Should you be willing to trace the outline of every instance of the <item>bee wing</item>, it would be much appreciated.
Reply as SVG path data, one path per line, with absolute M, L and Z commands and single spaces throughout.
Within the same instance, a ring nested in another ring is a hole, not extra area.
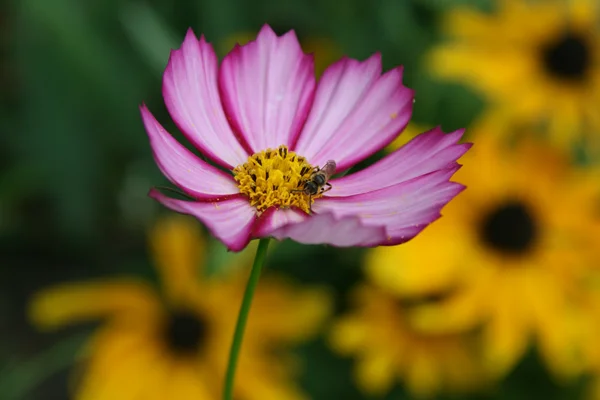
M 337 166 L 335 161 L 333 160 L 329 160 L 323 167 L 321 170 L 326 174 L 327 179 L 332 176 L 335 172 Z

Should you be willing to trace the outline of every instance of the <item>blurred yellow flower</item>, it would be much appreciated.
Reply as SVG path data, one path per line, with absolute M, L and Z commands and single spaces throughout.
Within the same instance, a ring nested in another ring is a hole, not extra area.
M 581 362 L 577 340 L 579 324 L 575 323 L 576 298 L 588 271 L 594 266 L 598 244 L 597 211 L 598 176 L 578 170 L 559 154 L 528 141 L 502 146 L 498 140 L 493 126 L 481 125 L 471 130 L 477 139 L 471 152 L 460 161 L 465 165 L 456 175 L 456 181 L 466 185 L 468 189 L 444 209 L 444 216 L 415 239 L 401 246 L 377 248 L 367 254 L 366 265 L 367 273 L 373 281 L 390 291 L 407 296 L 444 295 L 444 301 L 418 308 L 410 314 L 411 323 L 428 332 L 458 332 L 481 325 L 486 368 L 497 378 L 508 372 L 526 351 L 531 339 L 535 339 L 548 366 L 557 376 L 566 377 L 580 372 Z
M 420 332 L 410 325 L 406 317 L 407 307 L 402 304 L 401 299 L 371 285 L 364 285 L 357 288 L 353 294 L 354 306 L 349 313 L 341 317 L 334 323 L 330 337 L 331 346 L 340 354 L 356 356 L 355 376 L 358 386 L 369 394 L 380 395 L 389 391 L 397 380 L 402 380 L 410 392 L 419 398 L 430 397 L 441 392 L 464 392 L 480 388 L 485 382 L 475 349 L 470 345 L 467 334 L 431 334 Z
M 106 320 L 85 349 L 84 366 L 76 388 L 76 400 L 180 399 L 211 400 L 219 398 L 235 323 L 245 285 L 245 275 L 235 271 L 227 276 L 201 277 L 201 267 L 206 250 L 196 223 L 184 217 L 176 216 L 159 222 L 150 234 L 150 241 L 162 287 L 160 295 L 145 282 L 132 279 L 98 282 L 64 284 L 38 293 L 31 303 L 30 315 L 35 324 L 42 329 L 54 329 L 64 325 L 99 318 Z M 293 380 L 298 367 L 295 359 L 284 354 L 275 355 L 274 351 L 305 340 L 314 335 L 330 311 L 330 300 L 327 292 L 320 288 L 294 288 L 288 281 L 267 277 L 259 284 L 250 314 L 236 378 L 235 395 L 237 399 L 259 400 L 306 399 Z
M 435 74 L 442 77 L 458 79 L 468 84 L 474 85 L 494 103 L 504 108 L 516 118 L 528 124 L 547 126 L 551 141 L 564 146 L 584 138 L 588 140 L 587 144 L 595 147 L 600 144 L 600 114 L 597 106 L 600 102 L 600 10 L 595 0 L 532 0 L 497 0 L 497 11 L 491 14 L 467 8 L 459 8 L 449 13 L 444 28 L 454 40 L 436 47 L 428 59 L 428 63 Z

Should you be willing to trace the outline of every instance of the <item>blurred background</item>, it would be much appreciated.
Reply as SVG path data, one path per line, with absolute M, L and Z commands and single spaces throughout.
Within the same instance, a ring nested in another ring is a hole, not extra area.
M 155 165 L 137 107 L 144 101 L 169 131 L 181 139 L 161 100 L 161 78 L 171 50 L 179 47 L 188 27 L 208 38 L 221 58 L 236 44 L 251 40 L 265 22 L 279 34 L 294 28 L 305 51 L 315 53 L 317 74 L 344 55 L 363 60 L 379 50 L 385 70 L 403 64 L 405 85 L 417 91 L 412 122 L 402 136 L 370 162 L 422 132 L 440 125 L 445 133 L 467 127 L 466 140 L 475 143 L 456 179 L 470 187 L 443 211 L 445 216 L 408 244 L 388 249 L 341 249 L 284 242 L 271 245 L 262 297 L 250 319 L 257 334 L 245 341 L 246 359 L 238 375 L 238 399 L 419 399 L 423 398 L 508 399 L 600 399 L 600 335 L 600 278 L 600 195 L 600 13 L 594 0 L 356 0 L 264 1 L 9 0 L 0 5 L 0 270 L 0 399 L 59 399 L 220 398 L 220 382 L 232 323 L 254 248 L 240 255 L 229 253 L 190 219 L 179 219 L 146 196 L 151 187 L 169 184 Z M 185 277 L 198 280 L 197 288 L 177 289 Z M 140 346 L 119 348 L 129 338 Z M 143 358 L 153 350 L 159 357 Z M 122 325 L 133 318 L 138 325 Z M 144 393 L 148 381 L 154 389 Z

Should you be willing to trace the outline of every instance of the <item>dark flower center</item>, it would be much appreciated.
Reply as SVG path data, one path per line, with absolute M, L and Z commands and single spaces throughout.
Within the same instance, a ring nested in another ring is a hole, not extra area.
M 194 353 L 200 348 L 206 337 L 207 329 L 205 321 L 196 313 L 189 310 L 179 309 L 171 312 L 167 321 L 165 336 L 166 342 L 169 348 L 174 352 L 180 354 L 187 354 Z
M 572 32 L 564 32 L 566 33 L 546 45 L 542 52 L 544 65 L 549 73 L 558 78 L 568 80 L 582 80 L 591 63 L 591 57 L 589 44 L 583 36 Z
M 523 203 L 515 201 L 511 201 L 493 209 L 484 217 L 481 227 L 481 237 L 484 243 L 490 247 L 503 253 L 518 255 L 526 252 L 530 249 L 534 242 L 538 233 L 536 223 L 531 213 Z
M 452 289 L 441 290 L 423 295 L 416 297 L 405 297 L 400 299 L 398 303 L 402 309 L 409 308 L 421 306 L 425 305 L 430 304 L 440 303 L 452 296 L 455 291 L 453 287 Z

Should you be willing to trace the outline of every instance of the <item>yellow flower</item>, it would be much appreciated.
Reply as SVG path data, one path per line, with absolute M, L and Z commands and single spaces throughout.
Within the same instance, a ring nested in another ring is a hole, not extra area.
M 160 221 L 151 233 L 151 244 L 162 286 L 160 295 L 145 282 L 135 279 L 65 284 L 38 293 L 31 303 L 30 316 L 37 326 L 44 329 L 55 329 L 66 324 L 101 318 L 106 320 L 85 349 L 83 370 L 76 389 L 76 398 L 80 400 L 180 399 L 213 400 L 220 397 L 229 349 L 245 283 L 245 275 L 235 271 L 227 276 L 202 277 L 200 266 L 206 250 L 196 224 L 182 216 Z M 276 357 L 274 351 L 313 337 L 330 310 L 330 298 L 322 288 L 299 289 L 280 278 L 265 277 L 258 286 L 249 318 L 236 376 L 235 395 L 237 399 L 259 400 L 304 399 L 304 395 L 293 381 L 298 363 L 290 356 Z M 247 257 L 242 253 L 239 263 Z
M 475 86 L 493 102 L 504 108 L 517 119 L 526 123 L 547 125 L 551 139 L 557 144 L 564 145 L 586 138 L 589 145 L 600 145 L 600 114 L 597 110 L 600 99 L 600 12 L 596 0 L 546 0 L 542 1 L 498 0 L 496 13 L 490 14 L 466 8 L 460 8 L 450 13 L 445 24 L 446 31 L 454 40 L 435 48 L 427 62 L 435 74 L 442 77 L 458 79 Z
M 393 292 L 409 296 L 444 294 L 444 300 L 434 305 L 421 307 L 411 313 L 410 320 L 420 328 L 432 332 L 456 332 L 482 325 L 482 339 L 487 367 L 493 375 L 499 377 L 509 371 L 524 353 L 531 339 L 535 339 L 548 366 L 558 376 L 567 376 L 578 373 L 581 367 L 577 345 L 578 325 L 574 320 L 577 295 L 590 268 L 594 263 L 598 246 L 597 213 L 598 176 L 577 169 L 563 156 L 529 141 L 502 146 L 492 124 L 473 128 L 476 138 L 472 152 L 461 160 L 464 166 L 457 174 L 456 180 L 469 188 L 444 209 L 444 215 L 435 226 L 428 227 L 418 238 L 401 246 L 378 248 L 369 253 L 366 263 L 367 272 L 373 281 Z
M 353 309 L 346 315 L 337 320 L 332 329 L 330 339 L 331 345 L 337 352 L 347 355 L 354 355 L 357 359 L 355 374 L 358 386 L 364 391 L 371 394 L 380 395 L 390 390 L 396 380 L 401 379 L 416 397 L 430 397 L 442 391 L 462 392 L 479 388 L 485 381 L 475 350 L 470 346 L 467 335 L 459 334 L 431 334 L 420 332 L 410 325 L 406 317 L 407 307 L 403 305 L 400 299 L 371 285 L 362 285 L 355 291 L 353 299 L 355 303 Z

